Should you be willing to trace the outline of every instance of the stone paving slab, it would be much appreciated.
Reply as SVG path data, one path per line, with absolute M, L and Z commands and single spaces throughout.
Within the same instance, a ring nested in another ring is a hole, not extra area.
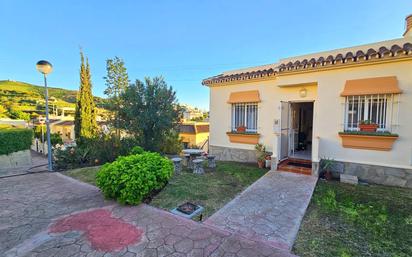
M 105 201 L 97 188 L 69 179 L 62 175 L 53 173 L 37 173 L 5 178 L 0 178 L 0 253 L 4 252 L 36 234 L 47 229 L 51 220 L 57 217 L 71 213 L 75 211 L 108 205 L 113 203 Z
M 282 249 L 291 250 L 307 207 L 309 203 L 317 181 L 316 177 L 286 172 L 270 171 L 230 202 L 206 220 L 205 224 L 211 225 L 232 233 L 236 233 L 255 241 L 266 242 L 271 245 Z
M 294 256 L 287 251 L 273 247 L 265 243 L 251 240 L 237 234 L 180 217 L 165 211 L 144 204 L 132 207 L 119 205 L 103 199 L 98 189 L 60 174 L 52 173 L 40 173 L 6 178 L 0 179 L 0 253 L 5 257 L 28 256 L 157 256 L 240 257 L 262 257 L 266 256 L 281 257 Z

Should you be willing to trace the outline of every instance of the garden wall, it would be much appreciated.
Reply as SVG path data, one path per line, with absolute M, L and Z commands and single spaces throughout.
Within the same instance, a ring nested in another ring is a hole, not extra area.
M 373 165 L 355 163 L 343 162 L 338 162 L 344 165 L 343 173 L 345 174 L 357 176 L 358 178 L 371 183 L 392 186 L 412 188 L 412 169 L 395 168 Z
M 30 148 L 32 141 L 33 136 L 33 132 L 31 129 L 11 128 L 6 128 L 4 129 L 0 129 L 0 174 L 8 170 L 18 168 L 27 168 L 31 166 L 32 162 L 31 157 Z
M 30 150 L 23 150 L 17 152 L 11 153 L 7 155 L 0 155 L 0 174 L 10 169 L 21 168 L 30 168 L 32 164 L 32 162 Z
M 257 162 L 256 154 L 256 150 L 241 149 L 237 148 L 225 147 L 210 145 L 209 148 L 209 153 L 216 156 L 216 160 L 228 161 L 245 162 Z

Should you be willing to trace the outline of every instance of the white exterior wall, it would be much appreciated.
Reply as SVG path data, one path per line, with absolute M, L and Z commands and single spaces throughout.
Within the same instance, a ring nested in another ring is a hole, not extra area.
M 412 61 L 397 62 L 348 68 L 280 76 L 275 79 L 268 81 L 254 82 L 231 85 L 216 86 L 210 88 L 210 145 L 254 150 L 254 145 L 230 143 L 226 134 L 231 128 L 231 105 L 227 103 L 231 92 L 254 90 L 259 90 L 261 101 L 258 114 L 258 131 L 261 135 L 260 142 L 266 146 L 268 151 L 278 152 L 275 146 L 279 147 L 273 125 L 275 119 L 280 119 L 281 114 L 280 107 L 280 101 L 315 101 L 314 106 L 313 140 L 312 161 L 318 161 L 318 157 L 326 157 L 341 161 L 353 162 L 403 168 L 412 168 Z M 344 116 L 344 98 L 339 96 L 343 90 L 346 80 L 376 77 L 384 76 L 396 76 L 402 91 L 399 112 L 399 127 L 394 127 L 393 132 L 399 135 L 391 151 L 380 151 L 343 148 L 338 133 L 343 130 Z M 299 86 L 279 87 L 279 85 L 300 84 L 301 83 L 317 82 L 318 86 Z M 307 97 L 303 98 L 299 97 L 299 90 L 304 87 L 308 90 Z M 319 150 L 316 146 L 319 141 Z

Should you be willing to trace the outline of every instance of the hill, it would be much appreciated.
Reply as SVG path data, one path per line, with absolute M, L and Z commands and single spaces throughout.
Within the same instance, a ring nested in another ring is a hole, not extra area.
M 0 80 L 0 117 L 9 117 L 14 118 L 13 112 L 19 111 L 31 115 L 36 113 L 40 114 L 44 113 L 45 105 L 44 100 L 45 96 L 44 87 L 27 83 L 7 80 Z M 49 87 L 49 100 L 50 98 L 49 106 L 50 108 L 75 107 L 77 92 L 76 90 L 70 90 L 59 88 Z M 99 97 L 95 97 L 96 106 L 103 108 L 105 104 L 105 99 Z

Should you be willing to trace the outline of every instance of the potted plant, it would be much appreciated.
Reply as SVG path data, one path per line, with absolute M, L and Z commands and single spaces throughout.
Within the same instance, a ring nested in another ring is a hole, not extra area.
M 258 165 L 259 168 L 263 168 L 265 164 L 266 155 L 267 155 L 265 150 L 265 146 L 264 146 L 261 144 L 256 144 L 255 147 L 257 159 Z
M 365 120 L 360 122 L 359 127 L 360 131 L 367 132 L 376 132 L 378 127 L 378 124 L 375 123 L 370 120 Z
M 264 157 L 260 156 L 258 158 L 258 166 L 260 169 L 264 168 L 265 164 L 265 160 Z
M 238 132 L 242 133 L 246 132 L 246 127 L 242 125 L 236 128 L 237 133 Z
M 333 159 L 325 158 L 323 158 L 321 163 L 322 163 L 321 167 L 324 172 L 324 176 L 326 180 L 332 180 L 332 172 L 331 170 L 335 162 Z

